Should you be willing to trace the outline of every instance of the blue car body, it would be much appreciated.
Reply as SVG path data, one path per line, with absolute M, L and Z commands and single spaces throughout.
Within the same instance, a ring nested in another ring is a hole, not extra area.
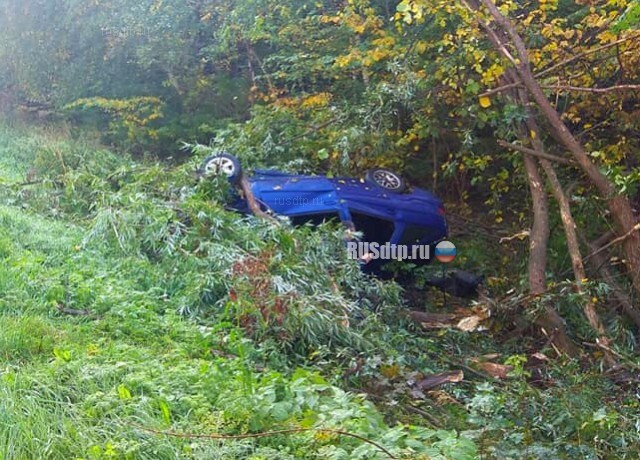
M 256 170 L 248 179 L 253 194 L 261 205 L 277 214 L 294 218 L 310 219 L 314 216 L 336 215 L 347 225 L 354 224 L 356 230 L 364 230 L 366 240 L 383 243 L 415 245 L 416 244 L 431 244 L 444 238 L 447 234 L 447 227 L 442 202 L 428 191 L 417 188 L 401 193 L 394 193 L 363 179 L 347 178 L 334 178 L 321 175 L 307 175 L 291 174 L 273 170 Z M 241 200 L 233 207 L 244 212 L 249 211 L 246 201 Z M 368 230 L 361 228 L 360 223 L 367 226 Z

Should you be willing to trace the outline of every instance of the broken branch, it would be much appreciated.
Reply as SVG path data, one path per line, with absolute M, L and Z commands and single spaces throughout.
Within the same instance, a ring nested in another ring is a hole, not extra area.
M 247 178 L 243 174 L 240 179 L 239 185 L 243 192 L 246 200 L 252 213 L 258 217 L 266 219 L 278 224 L 278 222 L 274 217 L 267 213 L 262 210 L 251 189 L 250 183 Z

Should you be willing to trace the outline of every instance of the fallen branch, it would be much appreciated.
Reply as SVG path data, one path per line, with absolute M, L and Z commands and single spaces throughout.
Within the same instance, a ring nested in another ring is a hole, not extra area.
M 64 314 L 72 316 L 93 316 L 92 312 L 88 310 L 81 310 L 68 308 L 64 306 L 59 304 L 57 307 L 58 311 Z
M 556 337 L 558 330 L 552 331 L 551 335 L 548 333 L 545 328 L 541 328 L 542 333 L 547 337 L 547 342 L 546 340 L 545 344 L 540 348 L 543 349 L 550 345 L 556 353 L 557 357 L 561 357 L 564 355 L 563 354 L 558 348 L 555 344 L 554 341 Z
M 633 360 L 628 357 L 624 356 L 618 352 L 614 350 L 609 346 L 601 343 L 596 339 L 596 343 L 584 342 L 583 341 L 583 345 L 593 348 L 604 350 L 612 354 L 622 361 L 624 361 L 626 365 L 640 372 L 640 366 L 636 364 Z
M 464 373 L 459 370 L 430 375 L 427 375 L 422 379 L 415 383 L 415 387 L 420 391 L 428 391 L 448 383 L 458 383 L 464 381 Z
M 246 200 L 252 213 L 258 217 L 269 220 L 275 223 L 279 224 L 279 222 L 271 215 L 265 212 L 261 209 L 260 205 L 253 194 L 250 184 L 248 180 L 243 173 L 240 179 L 239 185 L 243 192 Z
M 567 165 L 573 165 L 573 162 L 571 160 L 567 159 L 543 152 L 539 152 L 533 149 L 511 143 L 507 142 L 503 140 L 498 140 L 497 142 L 500 146 L 533 156 L 544 159 Z
M 132 426 L 146 432 L 153 434 L 185 439 L 200 439 L 223 440 L 239 440 L 269 437 L 281 435 L 301 433 L 307 432 L 324 433 L 354 438 L 373 446 L 380 451 L 392 459 L 397 459 L 390 451 L 376 442 L 359 435 L 341 430 L 316 428 L 296 428 L 249 434 L 239 435 L 203 434 L 179 433 L 168 431 L 162 431 L 149 428 L 134 424 L 129 424 Z
M 513 239 L 518 239 L 522 241 L 523 239 L 531 237 L 530 236 L 530 230 L 525 229 L 520 232 L 508 237 L 504 237 L 500 238 L 499 242 L 500 244 L 504 244 L 505 242 L 509 242 L 515 240 Z
M 564 281 L 552 285 L 546 288 L 545 290 L 538 293 L 528 293 L 520 296 L 512 294 L 516 289 L 511 289 L 508 293 L 495 301 L 496 304 L 503 305 L 508 305 L 509 308 L 514 308 L 523 306 L 535 301 L 539 300 L 548 294 L 562 295 L 562 293 L 556 291 L 566 288 L 574 289 L 575 282 L 569 281 Z

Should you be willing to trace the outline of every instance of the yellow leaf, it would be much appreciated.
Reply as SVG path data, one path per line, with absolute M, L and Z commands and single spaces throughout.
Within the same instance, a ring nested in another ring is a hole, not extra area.
M 481 96 L 479 99 L 479 103 L 482 108 L 489 108 L 491 105 L 491 101 L 489 97 L 487 96 Z
M 537 135 L 535 131 L 533 129 L 532 131 L 531 129 L 530 134 L 531 139 L 535 139 Z
M 396 377 L 400 373 L 400 369 L 398 365 L 396 364 L 391 365 L 387 365 L 383 364 L 381 367 L 381 374 L 386 377 L 390 379 L 392 379 Z

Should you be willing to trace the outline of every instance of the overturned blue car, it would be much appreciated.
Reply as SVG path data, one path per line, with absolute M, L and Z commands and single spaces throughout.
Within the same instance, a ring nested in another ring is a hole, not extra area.
M 378 168 L 368 172 L 364 178 L 332 177 L 321 175 L 308 175 L 292 174 L 274 170 L 257 170 L 245 176 L 253 195 L 263 211 L 289 217 L 296 224 L 307 222 L 319 223 L 336 217 L 348 227 L 363 233 L 365 241 L 401 245 L 430 245 L 444 238 L 448 234 L 443 203 L 428 191 L 408 186 L 401 176 L 389 170 Z M 226 152 L 205 158 L 198 171 L 200 177 L 208 177 L 223 174 L 236 185 L 244 175 L 239 160 Z M 232 207 L 242 212 L 251 212 L 247 200 L 242 198 Z

